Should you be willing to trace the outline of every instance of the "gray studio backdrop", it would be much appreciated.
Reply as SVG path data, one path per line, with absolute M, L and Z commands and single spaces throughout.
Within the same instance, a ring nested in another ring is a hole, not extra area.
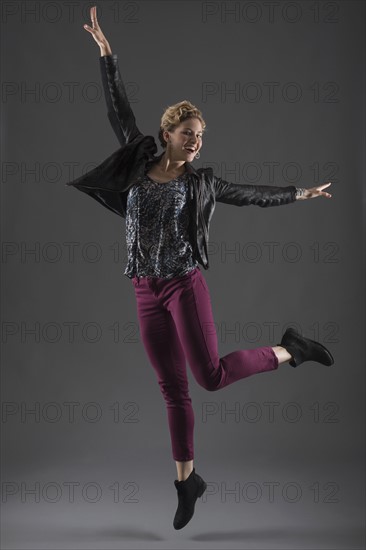
M 123 273 L 126 265 L 125 220 L 65 183 L 101 162 L 120 146 L 107 118 L 99 68 L 99 48 L 82 24 L 90 23 L 88 2 L 2 2 L 2 385 L 2 549 L 10 548 L 302 548 L 363 548 L 364 503 L 364 302 L 365 2 L 225 2 L 167 1 L 97 2 L 99 21 L 118 60 L 139 129 L 157 138 L 161 114 L 167 106 L 187 98 L 201 110 L 207 126 L 200 158 L 193 166 L 212 166 L 216 175 L 236 183 L 312 187 L 330 181 L 331 199 L 320 198 L 267 209 L 217 204 L 210 230 L 210 269 L 203 272 L 209 286 L 221 357 L 235 350 L 277 344 L 287 325 L 294 324 L 307 336 L 325 343 L 336 359 L 331 369 L 312 361 L 294 369 L 287 362 L 274 371 L 247 378 L 212 394 L 198 385 L 187 367 L 195 416 L 195 467 L 208 483 L 207 494 L 197 501 L 195 516 L 185 530 L 174 531 L 172 521 L 177 502 L 175 465 L 172 457 L 165 404 L 140 338 L 133 284 Z

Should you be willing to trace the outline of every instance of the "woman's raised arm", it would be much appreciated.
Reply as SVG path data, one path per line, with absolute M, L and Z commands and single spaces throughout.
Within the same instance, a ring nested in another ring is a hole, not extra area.
M 97 20 L 96 5 L 90 9 L 90 14 L 93 27 L 84 24 L 84 27 L 87 31 L 91 33 L 94 39 L 100 48 L 100 66 L 102 82 L 106 101 L 108 118 L 121 146 L 125 146 L 136 137 L 141 134 L 140 130 L 137 128 L 134 114 L 131 108 L 123 81 L 119 70 L 117 54 L 113 54 L 109 43 L 102 31 Z

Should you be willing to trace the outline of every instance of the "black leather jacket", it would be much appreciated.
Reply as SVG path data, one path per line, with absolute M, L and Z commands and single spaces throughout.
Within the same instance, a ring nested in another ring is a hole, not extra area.
M 122 146 L 95 168 L 73 181 L 66 183 L 67 186 L 72 186 L 89 195 L 111 211 L 125 218 L 126 212 L 127 195 L 130 187 L 135 183 L 137 176 L 143 175 L 147 161 L 158 161 L 164 153 L 156 156 L 157 148 L 155 140 L 152 136 L 142 134 L 137 127 L 134 115 L 129 103 L 118 65 L 117 54 L 99 57 L 102 81 L 107 105 L 108 118 Z M 184 166 L 189 173 L 189 206 L 191 213 L 190 238 L 194 256 L 204 269 L 209 269 L 208 245 L 210 223 L 217 201 L 238 206 L 255 205 L 262 207 L 277 206 L 292 203 L 296 200 L 296 187 L 262 186 L 230 183 L 214 175 L 212 168 L 200 168 L 196 169 L 187 161 Z

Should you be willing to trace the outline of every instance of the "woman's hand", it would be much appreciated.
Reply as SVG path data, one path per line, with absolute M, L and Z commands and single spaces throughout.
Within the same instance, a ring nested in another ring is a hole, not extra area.
M 323 196 L 327 198 L 331 198 L 331 194 L 324 191 L 322 191 L 322 189 L 331 185 L 331 182 L 324 184 L 316 187 L 307 189 L 301 188 L 303 192 L 301 196 L 297 196 L 297 200 L 303 200 L 311 198 L 315 198 L 319 196 Z
M 91 33 L 94 39 L 97 43 L 100 48 L 100 52 L 101 56 L 112 55 L 112 52 L 109 44 L 100 27 L 97 19 L 96 10 L 96 6 L 90 8 L 90 15 L 92 23 L 92 27 L 86 24 L 84 25 L 84 29 Z

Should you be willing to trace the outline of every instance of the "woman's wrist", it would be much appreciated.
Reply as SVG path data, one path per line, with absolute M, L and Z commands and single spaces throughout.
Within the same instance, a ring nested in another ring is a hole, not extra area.
M 298 200 L 305 199 L 306 198 L 305 194 L 306 190 L 305 188 L 296 188 L 296 196 L 295 194 L 296 200 Z
M 109 43 L 107 43 L 100 46 L 100 54 L 101 56 L 112 55 L 112 51 L 110 47 Z

